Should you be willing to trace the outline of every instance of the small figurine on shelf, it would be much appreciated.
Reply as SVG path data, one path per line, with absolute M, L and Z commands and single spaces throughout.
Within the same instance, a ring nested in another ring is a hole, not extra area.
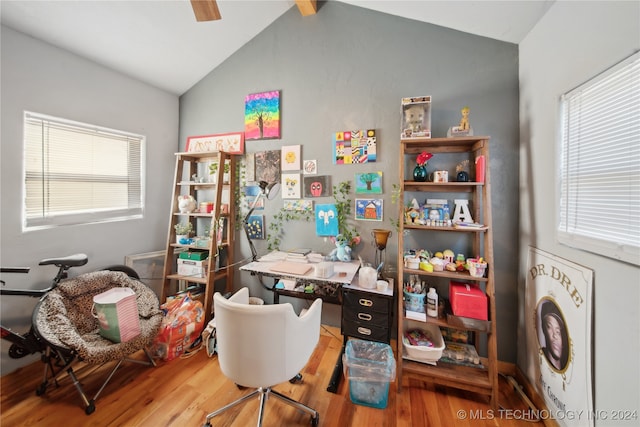
M 196 207 L 196 202 L 192 195 L 180 195 L 178 198 L 178 207 L 181 213 L 190 213 L 194 211 Z
M 469 122 L 469 117 L 470 109 L 468 106 L 464 106 L 461 110 L 462 117 L 460 121 L 458 126 L 450 127 L 447 133 L 447 137 L 466 136 L 473 136 L 473 130 Z

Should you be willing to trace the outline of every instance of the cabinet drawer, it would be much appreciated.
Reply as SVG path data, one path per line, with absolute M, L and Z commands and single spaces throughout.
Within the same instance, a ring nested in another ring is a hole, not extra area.
M 348 307 L 343 307 L 342 317 L 343 323 L 360 323 L 366 325 L 370 328 L 388 328 L 390 321 L 389 313 L 379 313 L 373 312 L 361 307 Z
M 370 324 L 364 324 L 360 322 L 345 322 L 343 318 L 342 333 L 345 336 L 360 338 L 366 340 L 384 342 L 388 343 L 390 338 L 390 331 L 387 324 L 384 328 L 378 327 L 374 327 Z
M 352 308 L 359 311 L 383 313 L 390 314 L 390 303 L 388 298 L 382 297 L 377 295 L 360 292 L 343 291 L 343 310 L 346 308 Z

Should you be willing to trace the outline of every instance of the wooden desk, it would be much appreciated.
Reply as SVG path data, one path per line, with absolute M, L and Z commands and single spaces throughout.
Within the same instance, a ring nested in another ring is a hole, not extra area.
M 344 341 L 328 386 L 327 391 L 335 393 L 342 378 L 343 367 L 342 358 L 349 337 L 352 337 L 388 343 L 390 342 L 393 317 L 393 303 L 394 291 L 393 280 L 389 280 L 389 286 L 385 292 L 359 287 L 357 273 L 359 266 L 359 261 L 353 261 L 349 263 L 339 262 L 334 262 L 334 273 L 331 277 L 323 278 L 316 277 L 314 268 L 302 275 L 271 270 L 279 261 L 257 261 L 242 266 L 240 270 L 249 272 L 253 275 L 265 276 L 273 279 L 275 283 L 281 279 L 289 279 L 297 285 L 288 289 L 279 289 L 274 286 L 270 288 L 274 295 L 274 303 L 279 303 L 279 296 L 285 296 L 312 300 L 320 297 L 326 303 L 340 304 L 342 309 L 341 324 L 341 331 Z M 312 283 L 316 289 L 316 293 L 307 293 L 295 289 L 299 285 L 305 286 Z M 341 277 L 340 272 L 346 273 Z M 308 264 L 315 267 L 314 263 Z

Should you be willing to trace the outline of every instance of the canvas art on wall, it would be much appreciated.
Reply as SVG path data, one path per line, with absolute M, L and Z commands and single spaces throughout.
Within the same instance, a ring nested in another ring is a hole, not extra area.
M 261 191 L 260 187 L 256 185 L 249 185 L 244 187 L 246 207 L 251 207 L 254 206 L 255 209 L 256 210 L 263 210 L 265 205 L 265 198 L 260 198 L 256 204 L 254 205 L 255 200 Z
M 280 150 L 272 150 L 270 151 L 266 151 L 255 153 L 254 160 L 255 158 L 255 181 L 264 181 L 268 183 L 280 182 L 281 167 L 280 166 L 281 157 Z
M 355 219 L 360 220 L 382 221 L 383 217 L 383 199 L 360 199 L 356 198 L 355 201 Z
M 281 178 L 282 188 L 282 199 L 299 199 L 301 196 L 301 182 L 299 173 L 283 173 Z
M 331 176 L 327 175 L 322 175 L 320 176 L 307 176 L 303 177 L 304 189 L 304 197 L 324 197 L 332 195 L 331 180 Z
M 248 232 L 251 239 L 265 239 L 264 219 L 264 215 L 251 215 L 248 220 L 247 227 Z
M 280 138 L 280 91 L 269 91 L 260 93 L 250 94 L 245 97 L 245 139 L 249 140 L 272 139 L 276 139 Z
M 376 131 L 372 129 L 368 130 L 362 130 L 342 131 L 334 133 L 333 138 L 333 164 L 358 164 L 372 162 L 376 162 L 377 158 L 376 139 Z
M 317 168 L 317 160 L 304 160 L 303 163 L 303 173 L 306 174 L 316 174 L 318 173 Z
M 381 170 L 376 172 L 360 173 L 355 173 L 355 194 L 382 194 L 382 174 Z
M 315 208 L 316 230 L 316 234 L 319 236 L 336 236 L 338 233 L 338 216 L 337 209 L 335 204 L 317 204 Z
M 301 145 L 293 145 L 291 146 L 282 146 L 281 151 L 281 167 L 283 171 L 288 170 L 286 171 L 301 170 L 301 160 L 300 156 L 301 150 Z
M 313 212 L 313 200 L 299 199 L 297 200 L 283 200 L 283 209 L 288 211 L 307 212 Z

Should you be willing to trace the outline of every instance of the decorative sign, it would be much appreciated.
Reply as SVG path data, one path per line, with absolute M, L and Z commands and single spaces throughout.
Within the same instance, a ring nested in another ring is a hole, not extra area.
M 592 341 L 592 289 L 593 271 L 581 266 L 530 246 L 528 257 L 525 303 L 525 325 L 527 348 L 533 350 L 527 355 L 526 374 L 530 382 L 535 385 L 538 394 L 544 398 L 549 413 L 562 426 L 594 426 L 594 418 L 592 392 Z
M 196 136 L 187 137 L 186 150 L 188 152 L 215 152 L 224 151 L 233 154 L 244 154 L 244 134 L 240 132 L 241 133 L 231 133 Z
M 275 139 L 280 139 L 280 91 L 269 91 L 245 96 L 245 138 L 248 140 Z
M 376 162 L 376 133 L 374 129 L 368 130 L 357 130 L 336 132 L 333 137 L 333 164 L 358 164 L 372 162 Z

